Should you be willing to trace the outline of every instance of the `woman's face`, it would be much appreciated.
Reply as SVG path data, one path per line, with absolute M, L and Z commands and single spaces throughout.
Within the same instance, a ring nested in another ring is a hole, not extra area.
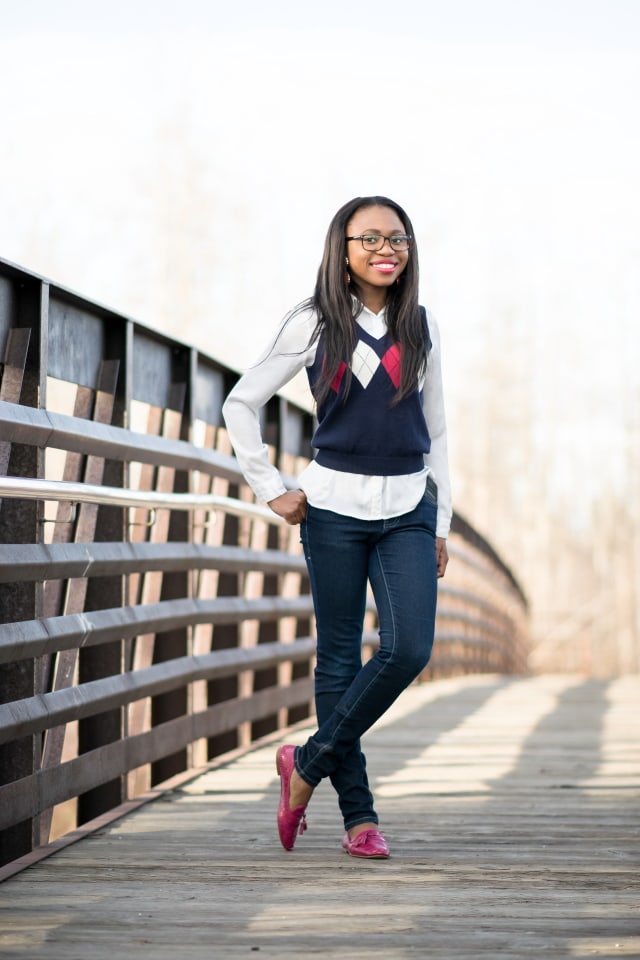
M 408 261 L 409 251 L 393 249 L 387 238 L 380 250 L 372 251 L 364 249 L 360 239 L 347 241 L 348 272 L 365 294 L 370 290 L 379 294 L 381 288 L 387 288 L 394 284 L 405 269 Z M 347 224 L 346 237 L 354 237 L 378 235 L 386 238 L 405 235 L 406 231 L 404 225 L 395 211 L 387 206 L 372 206 L 359 209 Z

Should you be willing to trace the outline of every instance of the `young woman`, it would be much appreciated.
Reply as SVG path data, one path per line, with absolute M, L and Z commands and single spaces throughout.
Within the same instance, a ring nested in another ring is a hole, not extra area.
M 328 776 L 337 792 L 345 829 L 342 847 L 353 857 L 387 858 L 390 850 L 379 828 L 359 739 L 428 664 L 434 637 L 437 579 L 445 574 L 451 505 L 438 330 L 433 318 L 418 305 L 418 260 L 411 222 L 401 206 L 384 197 L 355 198 L 340 209 L 331 222 L 313 296 L 290 313 L 261 359 L 244 374 L 224 403 L 224 417 L 241 468 L 255 495 L 290 524 L 299 524 L 314 602 L 317 631 L 315 694 L 318 729 L 302 747 L 282 746 L 275 757 L 282 786 L 277 818 L 281 842 L 288 851 L 306 827 L 305 810 L 315 787 Z M 260 437 L 259 410 L 279 389 L 305 367 L 319 420 L 313 439 L 316 457 L 298 478 L 299 490 L 287 490 Z M 378 611 L 380 647 L 365 665 L 361 658 L 362 631 L 368 582 Z

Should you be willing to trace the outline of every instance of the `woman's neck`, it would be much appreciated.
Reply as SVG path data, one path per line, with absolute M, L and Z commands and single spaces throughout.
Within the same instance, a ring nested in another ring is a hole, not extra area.
M 371 290 L 362 291 L 361 296 L 361 300 L 365 307 L 373 313 L 378 314 L 385 307 L 387 299 L 387 292 L 386 288 L 377 289 L 375 288 Z

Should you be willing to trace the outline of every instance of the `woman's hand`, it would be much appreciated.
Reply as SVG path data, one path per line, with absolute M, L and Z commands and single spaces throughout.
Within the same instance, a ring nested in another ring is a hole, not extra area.
M 443 578 L 448 562 L 448 556 L 447 543 L 446 538 L 436 537 L 435 543 L 436 547 L 437 573 L 438 578 Z
M 273 512 L 285 519 L 288 524 L 293 525 L 301 523 L 306 517 L 306 511 L 307 501 L 306 496 L 302 490 L 289 491 L 270 501 L 268 501 L 268 505 Z

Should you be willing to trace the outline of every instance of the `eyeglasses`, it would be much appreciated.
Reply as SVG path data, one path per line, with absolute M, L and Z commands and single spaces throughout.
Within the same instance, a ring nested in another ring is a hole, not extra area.
M 367 234 L 351 237 L 345 237 L 346 241 L 353 240 L 360 240 L 364 249 L 369 251 L 376 252 L 382 249 L 387 239 L 393 251 L 405 251 L 409 249 L 410 243 L 412 237 L 409 235 L 398 234 L 387 237 L 377 234 Z

